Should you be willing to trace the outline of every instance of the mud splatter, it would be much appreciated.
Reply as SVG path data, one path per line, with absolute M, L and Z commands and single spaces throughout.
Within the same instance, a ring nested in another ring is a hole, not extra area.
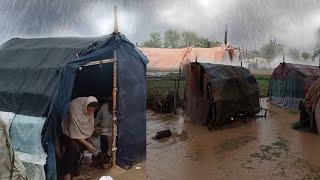
M 255 153 L 250 154 L 250 159 L 245 162 L 241 164 L 241 167 L 249 171 L 255 171 L 255 169 L 260 167 L 267 166 L 272 167 L 273 170 L 271 174 L 272 176 L 285 177 L 296 177 L 296 179 L 320 179 L 320 168 L 312 165 L 301 157 L 296 153 L 289 150 L 288 141 L 278 137 L 278 139 L 270 145 L 261 145 L 259 151 Z
M 217 154 L 221 154 L 228 151 L 234 150 L 246 145 L 247 144 L 252 141 L 256 140 L 257 138 L 253 136 L 238 136 L 240 137 L 229 139 L 228 139 L 224 141 L 217 146 L 216 152 Z

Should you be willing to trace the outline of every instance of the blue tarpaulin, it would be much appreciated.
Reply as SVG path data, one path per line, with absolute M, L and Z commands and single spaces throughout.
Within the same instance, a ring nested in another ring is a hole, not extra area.
M 124 36 L 120 33 L 114 33 L 107 36 L 92 38 L 58 38 L 14 39 L 10 40 L 1 46 L 0 53 L 0 111 L 9 112 L 13 112 L 17 114 L 47 118 L 43 132 L 43 143 L 48 154 L 48 164 L 47 178 L 55 178 L 55 168 L 54 141 L 61 133 L 60 126 L 61 120 L 66 114 L 68 107 L 69 101 L 73 98 L 75 81 L 79 72 L 79 67 L 89 62 L 113 58 L 116 49 L 118 78 L 117 85 L 118 89 L 117 100 L 118 131 L 117 142 L 117 162 L 120 166 L 133 164 L 145 159 L 146 153 L 146 71 L 147 58 Z M 112 67 L 106 66 L 98 73 L 92 70 L 88 74 L 95 79 L 99 79 L 99 73 L 109 78 L 112 73 Z M 93 84 L 93 88 L 106 88 L 107 81 Z M 110 91 L 105 94 L 97 94 L 97 96 L 109 96 Z

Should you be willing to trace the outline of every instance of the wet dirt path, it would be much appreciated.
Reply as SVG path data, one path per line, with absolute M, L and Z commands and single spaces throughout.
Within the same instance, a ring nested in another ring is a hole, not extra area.
M 320 179 L 320 140 L 320 136 L 307 132 L 298 131 L 291 129 L 291 124 L 299 119 L 299 115 L 287 112 L 277 107 L 270 105 L 263 98 L 262 103 L 264 107 L 269 109 L 267 118 L 256 118 L 248 119 L 246 122 L 236 121 L 209 132 L 205 126 L 198 126 L 183 116 L 183 111 L 176 115 L 171 114 L 163 115 L 159 115 L 149 111 L 147 125 L 147 169 L 148 179 L 154 180 L 163 179 L 187 180 L 196 179 L 302 179 Z M 159 140 L 158 141 L 151 138 L 157 133 L 155 132 L 169 128 L 173 133 L 172 137 Z

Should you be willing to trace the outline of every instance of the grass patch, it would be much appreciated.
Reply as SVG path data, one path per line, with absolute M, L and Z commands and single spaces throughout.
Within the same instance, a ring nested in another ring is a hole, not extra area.
M 159 93 L 163 92 L 174 91 L 175 83 L 173 80 L 163 79 L 151 79 L 147 80 L 147 93 L 152 93 L 156 91 L 161 92 Z M 179 91 L 179 95 L 182 99 L 184 93 L 184 89 L 186 82 L 187 81 L 183 80 L 181 82 L 180 80 Z
M 147 103 L 148 107 L 156 111 L 156 112 L 165 113 L 173 112 L 174 100 L 173 102 L 175 87 L 175 81 L 169 78 L 153 79 L 151 78 L 147 80 Z M 178 92 L 177 105 L 178 107 L 182 105 L 182 101 L 184 96 L 184 90 L 186 82 L 185 80 L 181 80 L 180 83 Z
M 256 76 L 256 80 L 257 80 L 260 92 L 260 97 L 263 98 L 268 97 L 267 93 L 268 94 L 269 85 L 271 77 L 269 76 Z

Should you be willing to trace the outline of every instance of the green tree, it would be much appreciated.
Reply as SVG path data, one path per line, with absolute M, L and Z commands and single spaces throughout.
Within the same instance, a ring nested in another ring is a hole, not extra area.
M 314 52 L 313 57 L 312 55 L 312 60 L 316 60 L 315 59 L 320 53 L 320 49 L 316 49 Z
M 291 58 L 294 60 L 300 60 L 300 54 L 299 50 L 294 48 L 290 48 L 288 51 L 288 55 L 290 59 Z
M 267 44 L 265 44 L 261 47 L 260 52 L 261 56 L 264 58 L 269 59 L 273 59 L 277 57 L 279 54 L 280 56 L 283 50 L 283 47 L 276 44 L 276 42 L 269 40 L 271 41 Z
M 309 53 L 305 52 L 304 51 L 301 55 L 301 56 L 303 59 L 305 61 L 311 58 L 311 55 Z
M 162 46 L 161 34 L 156 32 L 157 33 L 151 33 L 150 35 L 150 39 L 149 39 L 141 44 L 143 45 L 141 46 L 146 47 L 159 48 L 163 47 Z
M 164 44 L 165 48 L 178 48 L 180 45 L 180 39 L 181 37 L 179 32 L 175 30 L 168 30 L 164 32 Z
M 210 47 L 217 47 L 223 44 L 219 41 L 211 41 L 210 43 Z
M 206 38 L 199 38 L 199 39 L 196 44 L 196 47 L 204 48 L 208 48 L 211 47 L 211 42 Z
M 198 35 L 197 34 L 197 33 L 189 31 L 185 31 L 181 33 L 182 42 L 182 46 L 185 47 L 195 46 L 199 39 Z

